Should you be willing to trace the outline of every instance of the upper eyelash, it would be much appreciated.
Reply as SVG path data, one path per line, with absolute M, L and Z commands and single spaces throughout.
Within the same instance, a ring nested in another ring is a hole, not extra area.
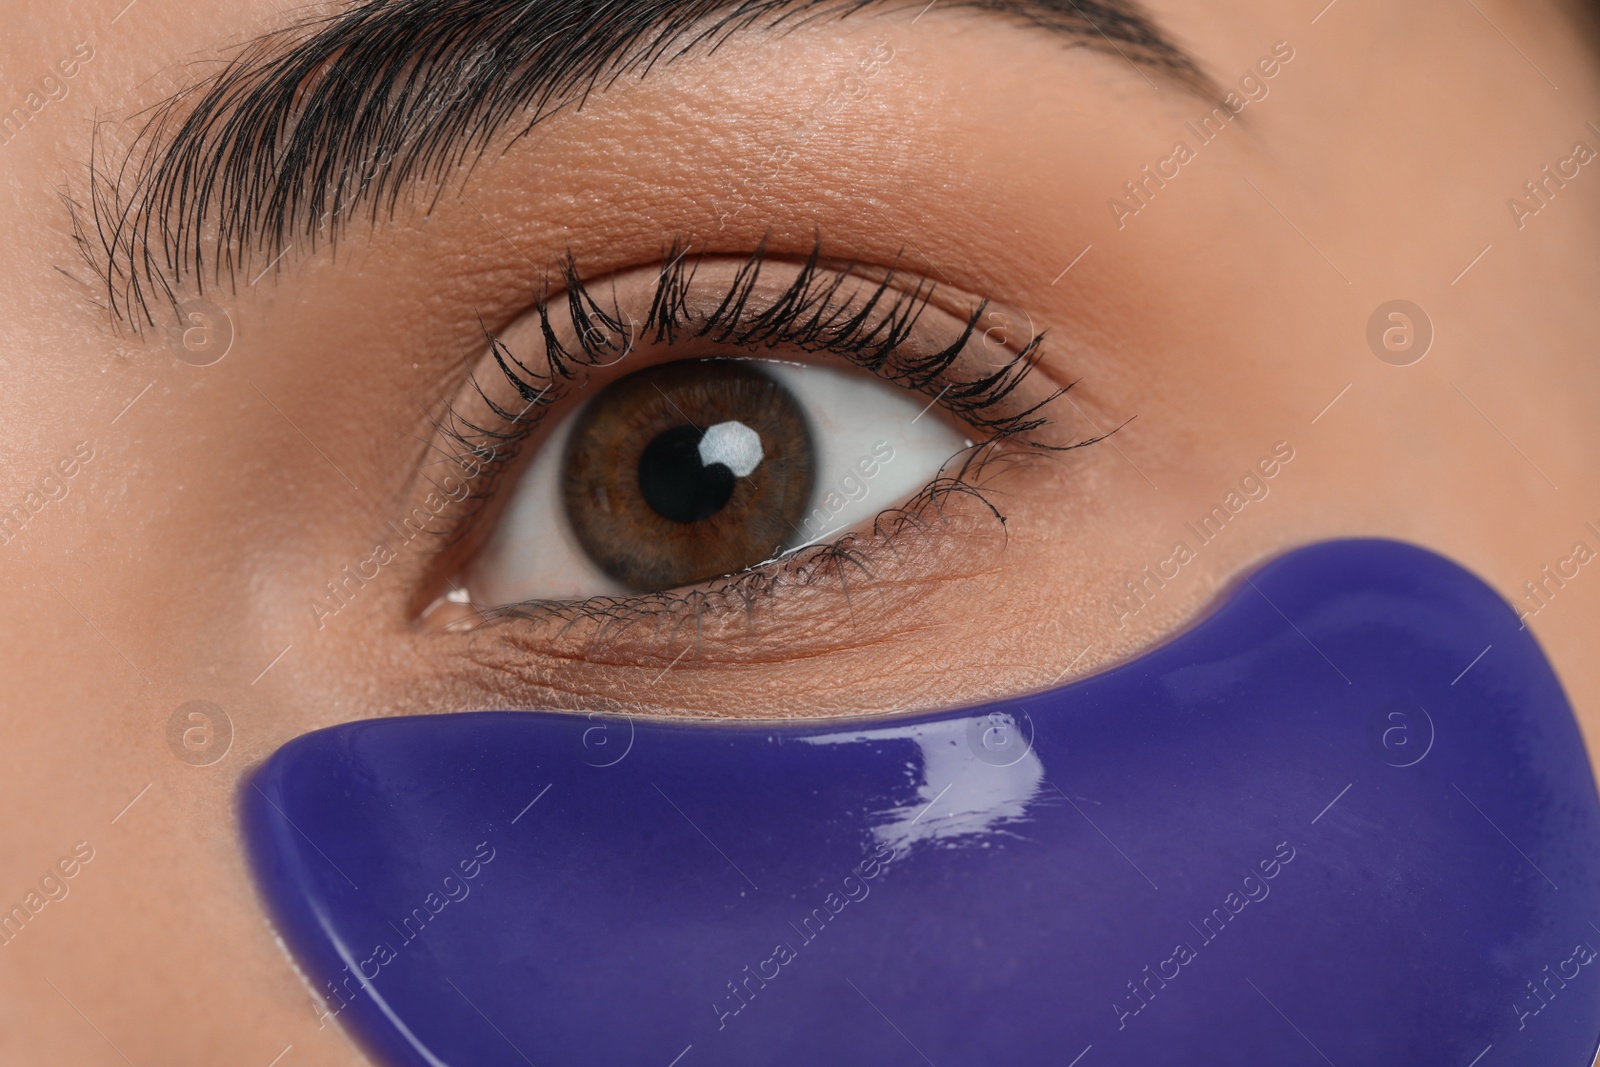
M 547 410 L 570 393 L 570 385 L 595 369 L 620 360 L 640 339 L 670 344 L 692 337 L 747 351 L 789 348 L 812 354 L 831 354 L 905 388 L 929 395 L 989 439 L 1018 438 L 1039 449 L 1060 448 L 1039 443 L 1029 436 L 1049 422 L 1043 410 L 1072 387 L 1061 387 L 1019 411 L 998 411 L 1040 361 L 1045 334 L 1039 332 L 994 371 L 968 380 L 952 380 L 948 372 L 971 341 L 989 304 L 981 299 L 967 316 L 958 337 L 939 351 L 919 356 L 904 352 L 905 343 L 934 296 L 935 284 L 919 279 L 904 288 L 894 267 L 887 268 L 866 298 L 836 299 L 844 285 L 859 278 L 854 261 L 836 269 L 826 267 L 818 240 L 786 289 L 766 308 L 752 311 L 751 302 L 769 255 L 764 241 L 740 267 L 711 314 L 696 318 L 688 308 L 688 290 L 704 258 L 676 240 L 668 247 L 644 323 L 629 321 L 615 303 L 609 309 L 597 300 L 570 254 L 558 264 L 561 297 L 542 296 L 534 306 L 544 344 L 544 370 L 529 367 L 485 327 L 484 335 L 497 368 L 526 405 L 515 412 L 496 402 L 474 377 L 474 389 L 501 426 L 481 427 L 452 408 L 441 429 L 465 457 L 498 473 L 539 424 Z M 552 317 L 565 313 L 577 343 L 571 348 L 561 340 Z
M 989 304 L 984 299 L 970 312 L 959 336 L 942 350 L 919 358 L 906 355 L 902 347 L 933 298 L 935 284 L 918 279 L 909 290 L 897 285 L 897 270 L 887 269 L 873 292 L 852 311 L 855 300 L 834 300 L 846 283 L 858 279 L 854 261 L 837 270 L 824 268 L 821 246 L 818 241 L 785 291 L 764 310 L 751 312 L 749 306 L 768 256 L 764 242 L 739 269 L 716 309 L 689 334 L 729 347 L 753 351 L 783 347 L 841 356 L 856 366 L 915 391 L 929 392 L 967 347 Z M 946 382 L 941 402 L 978 429 L 998 434 L 1016 434 L 1038 429 L 1047 421 L 1037 413 L 1053 396 L 1024 412 L 1000 416 L 986 414 L 1011 393 L 1037 362 L 1044 335 L 1040 333 L 994 373 L 966 382 Z M 684 301 L 701 257 L 692 260 L 675 245 L 659 279 L 650 314 L 640 331 L 668 344 L 690 323 Z M 624 327 L 619 316 L 606 316 L 588 294 L 570 258 L 562 265 L 578 337 L 587 340 L 604 330 L 615 333 Z M 583 355 L 598 362 L 619 349 L 614 345 L 586 347 Z M 562 350 L 558 356 L 568 360 L 573 355 Z M 540 304 L 542 320 L 548 305 Z

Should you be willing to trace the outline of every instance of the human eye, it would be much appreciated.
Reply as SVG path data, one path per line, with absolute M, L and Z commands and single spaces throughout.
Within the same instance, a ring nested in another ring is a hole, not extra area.
M 1044 337 L 1022 334 L 998 344 L 990 301 L 946 297 L 935 284 L 909 273 L 824 260 L 818 247 L 808 259 L 695 256 L 680 250 L 660 264 L 589 281 L 572 261 L 563 265 L 556 292 L 488 341 L 484 369 L 452 409 L 442 430 L 462 469 L 483 479 L 453 541 L 470 547 L 428 618 L 453 629 L 498 620 L 633 621 L 687 611 L 698 617 L 833 581 L 868 583 L 911 530 L 927 537 L 953 493 L 982 501 L 996 456 L 1042 456 L 1068 448 L 1049 434 L 1051 406 L 1066 390 L 1033 379 Z
M 497 607 L 519 602 L 658 592 L 746 571 L 853 529 L 878 511 L 907 500 L 970 442 L 924 412 L 912 398 L 857 375 L 822 366 L 773 360 L 713 358 L 675 362 L 639 371 L 610 385 L 555 427 L 514 488 L 495 532 L 467 573 L 465 586 L 474 604 Z

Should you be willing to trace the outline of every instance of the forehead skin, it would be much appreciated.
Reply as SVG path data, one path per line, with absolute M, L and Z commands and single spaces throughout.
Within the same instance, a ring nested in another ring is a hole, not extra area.
M 1119 224 L 1107 205 L 1209 110 L 1197 97 L 1108 53 L 1075 49 L 1012 22 L 934 7 L 815 24 L 782 37 L 753 33 L 605 92 L 483 163 L 427 213 L 405 206 L 373 236 L 351 230 L 334 256 L 297 249 L 226 301 L 238 337 L 227 359 L 208 369 L 180 364 L 161 329 L 140 337 L 116 328 L 72 236 L 61 192 L 81 198 L 93 119 L 121 124 L 301 9 L 263 3 L 95 5 L 4 1 L 3 100 L 30 113 L 1 149 L 1 505 L 23 500 L 83 441 L 94 454 L 0 554 L 0 685 L 8 727 L 0 760 L 0 904 L 19 897 L 80 840 L 95 857 L 0 957 L 0 1061 L 24 1063 L 261 1063 L 348 1065 L 364 1061 L 333 1024 L 321 1025 L 261 914 L 239 854 L 231 803 L 242 773 L 292 736 L 352 718 L 479 707 L 612 707 L 648 714 L 882 714 L 1040 687 L 1136 654 L 1193 619 L 1243 568 L 1300 544 L 1351 534 L 1412 539 L 1465 563 L 1525 610 L 1523 586 L 1600 536 L 1600 367 L 1595 355 L 1600 170 L 1585 165 L 1520 226 L 1506 203 L 1585 143 L 1600 149 L 1600 69 L 1587 36 L 1542 3 L 1309 4 L 1270 0 L 1157 0 L 1149 8 L 1226 90 L 1284 41 L 1294 52 L 1236 123 Z M 738 253 L 768 235 L 777 253 L 804 255 L 816 235 L 868 264 L 908 258 L 951 290 L 1003 301 L 1002 330 L 1049 329 L 1044 375 L 1074 382 L 1080 430 L 1136 420 L 1111 440 L 1007 480 L 1005 540 L 977 528 L 881 617 L 843 625 L 778 606 L 763 626 L 810 653 L 794 659 L 724 633 L 666 673 L 678 649 L 637 643 L 596 664 L 572 649 L 530 653 L 523 669 L 484 663 L 410 624 L 420 571 L 408 560 L 323 633 L 307 625 L 310 593 L 369 550 L 375 520 L 401 512 L 425 450 L 427 404 L 456 391 L 482 344 L 477 320 L 511 323 L 527 308 L 531 268 L 569 249 L 594 272 L 653 263 L 672 234 Z M 1107 604 L 1281 440 L 1296 458 L 1179 582 L 1120 628 Z M 1583 567 L 1530 622 L 1573 698 L 1592 748 L 1600 737 L 1600 580 Z M 227 707 L 236 733 L 226 760 L 198 769 L 174 759 L 165 732 L 174 707 L 200 697 Z M 1436 331 L 1428 357 L 1403 369 L 1375 359 L 1365 333 L 1374 308 L 1397 298 L 1421 304 Z M 895 58 L 771 176 L 749 177 L 875 48 Z M 68 79 L 53 73 L 81 41 L 93 50 Z M 731 185 L 749 210 L 718 212 Z

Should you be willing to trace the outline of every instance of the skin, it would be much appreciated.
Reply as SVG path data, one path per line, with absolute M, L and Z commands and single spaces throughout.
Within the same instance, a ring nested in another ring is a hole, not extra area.
M 10 1063 L 250 1063 L 359 1064 L 363 1057 L 334 1024 L 321 1025 L 262 914 L 239 849 L 232 804 L 243 773 L 302 732 L 369 716 L 500 707 L 610 709 L 641 715 L 759 716 L 885 714 L 1043 688 L 1137 654 L 1191 622 L 1245 570 L 1292 547 L 1349 534 L 1410 539 L 1462 562 L 1526 611 L 1522 587 L 1600 524 L 1600 368 L 1594 359 L 1600 174 L 1592 163 L 1520 230 L 1505 202 L 1582 140 L 1600 148 L 1600 83 L 1588 27 L 1552 5 L 1488 1 L 1332 6 L 1264 0 L 1158 0 L 1150 8 L 1226 88 L 1283 40 L 1295 54 L 1236 122 L 1119 229 L 1106 203 L 1209 108 L 1163 78 L 998 19 L 933 9 L 819 23 L 779 39 L 756 33 L 609 90 L 455 184 L 429 215 L 407 206 L 372 234 L 353 229 L 336 254 L 295 249 L 257 283 L 221 296 L 237 336 L 228 358 L 202 369 L 179 362 L 165 336 L 117 329 L 75 248 L 58 191 L 82 192 L 91 117 L 122 120 L 187 80 L 186 65 L 287 20 L 288 5 L 234 1 L 201 23 L 177 0 L 143 0 L 112 24 L 108 7 L 7 1 L 0 70 L 18 86 L 87 39 L 96 55 L 0 154 L 4 174 L 0 420 L 7 505 L 84 440 L 95 456 L 0 555 L 0 672 L 11 725 L 0 761 L 0 894 L 8 902 L 82 839 L 95 857 L 0 957 L 0 1060 Z M 1080 382 L 1053 410 L 1062 440 L 1131 422 L 1105 443 L 1008 469 L 987 486 L 1007 525 L 966 503 L 846 594 L 830 585 L 710 619 L 698 643 L 674 628 L 639 627 L 602 646 L 587 632 L 457 633 L 416 618 L 458 559 L 406 552 L 321 630 L 308 604 L 426 489 L 430 421 L 484 354 L 478 316 L 514 333 L 530 302 L 530 269 L 570 248 L 591 275 L 653 264 L 673 234 L 737 255 L 769 233 L 775 253 L 804 256 L 818 230 L 841 255 L 908 266 L 941 282 L 957 312 L 981 294 L 1005 304 L 991 340 L 1018 346 L 1030 321 L 1049 333 L 1041 381 Z M 1600 740 L 1600 582 L 1585 571 L 1528 623 L 1549 653 L 1592 747 Z M 1115 598 L 1281 441 L 1295 451 L 1269 488 L 1146 606 L 1119 624 Z M 736 185 L 739 212 L 719 218 L 732 176 L 766 158 L 881 40 L 894 59 L 771 180 Z M 1437 337 L 1422 362 L 1398 368 L 1373 357 L 1364 332 L 1373 309 L 1396 297 L 1422 305 Z M 235 734 L 223 761 L 192 768 L 167 748 L 172 709 L 198 697 L 225 707 Z

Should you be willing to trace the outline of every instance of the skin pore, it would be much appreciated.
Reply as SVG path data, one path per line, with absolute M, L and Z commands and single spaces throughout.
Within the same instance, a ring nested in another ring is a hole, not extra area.
M 183 362 L 159 301 L 141 333 L 108 311 L 106 286 L 76 245 L 65 197 L 86 204 L 92 122 L 111 160 L 148 110 L 254 38 L 308 14 L 287 4 L 232 2 L 204 21 L 173 0 L 99 6 L 10 4 L 0 63 L 8 98 L 29 112 L 0 148 L 5 179 L 0 504 L 29 506 L 28 522 L 0 548 L 0 583 L 8 602 L 0 659 L 9 728 L 0 778 L 0 899 L 9 904 L 84 840 L 94 857 L 0 954 L 0 1062 L 242 1064 L 360 1064 L 361 1054 L 310 1003 L 264 919 L 239 850 L 232 801 L 244 773 L 291 737 L 355 718 L 489 708 L 551 708 L 720 717 L 890 714 L 1045 688 L 1134 656 L 1188 624 L 1251 566 L 1299 545 L 1349 535 L 1419 542 L 1472 568 L 1521 609 L 1561 675 L 1592 749 L 1600 737 L 1600 581 L 1585 567 L 1530 601 L 1523 587 L 1600 540 L 1600 365 L 1594 360 L 1600 172 L 1572 160 L 1577 141 L 1600 150 L 1600 87 L 1588 24 L 1555 4 L 1155 0 L 1148 9 L 1222 92 L 1249 101 L 1217 134 L 1196 135 L 1215 102 L 1173 74 L 989 11 L 894 5 L 771 31 L 753 28 L 611 84 L 512 143 L 506 136 L 389 212 L 353 211 L 337 240 L 269 248 L 205 294 L 231 323 L 232 349 L 210 367 Z M 490 383 L 485 326 L 521 352 L 537 341 L 536 287 L 569 254 L 587 279 L 660 266 L 673 242 L 737 262 L 763 246 L 776 263 L 824 255 L 938 283 L 937 306 L 956 318 L 991 297 L 976 349 L 1000 361 L 1045 333 L 1024 397 L 1072 384 L 1040 437 L 1060 445 L 1118 432 L 1087 447 L 990 463 L 979 500 L 959 495 L 848 574 L 613 631 L 527 619 L 460 631 L 420 617 L 483 541 L 515 479 L 505 478 L 458 539 L 418 537 L 326 615 L 312 606 L 435 488 L 444 412 L 472 403 L 469 372 Z M 1397 298 L 1421 305 L 1435 334 L 1425 359 L 1403 368 L 1376 358 L 1366 332 L 1375 308 Z M 211 766 L 186 765 L 168 745 L 172 710 L 198 698 L 226 709 L 232 747 Z M 1189 529 L 1221 504 L 1227 519 L 1203 545 Z

